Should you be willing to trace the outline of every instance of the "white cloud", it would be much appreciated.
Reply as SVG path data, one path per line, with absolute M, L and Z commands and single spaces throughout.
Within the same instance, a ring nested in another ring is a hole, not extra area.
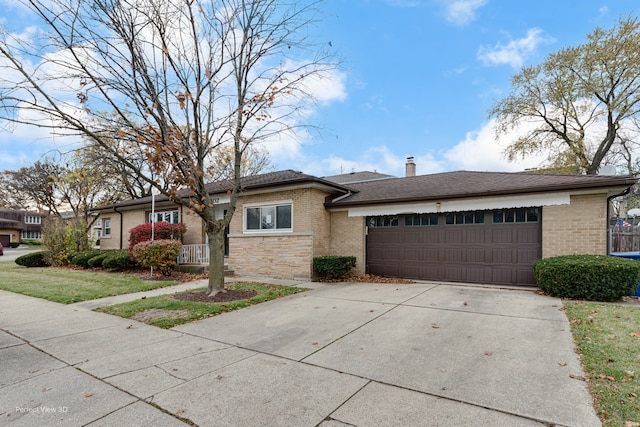
M 448 22 L 462 26 L 476 19 L 476 11 L 486 3 L 486 0 L 455 0 L 457 1 L 447 2 L 446 9 L 446 18 Z
M 553 43 L 554 39 L 544 35 L 544 32 L 538 28 L 532 28 L 527 31 L 526 37 L 509 41 L 506 45 L 499 42 L 494 47 L 480 46 L 477 56 L 485 65 L 498 65 L 507 64 L 514 68 L 520 68 L 532 53 L 542 44 Z
M 512 162 L 508 161 L 502 153 L 508 144 L 515 140 L 520 131 L 516 129 L 496 140 L 495 135 L 495 120 L 493 119 L 486 123 L 478 130 L 467 132 L 464 140 L 445 152 L 443 156 L 446 160 L 449 170 L 496 171 L 521 171 L 525 169 L 538 167 L 546 160 L 546 156 L 532 156 Z

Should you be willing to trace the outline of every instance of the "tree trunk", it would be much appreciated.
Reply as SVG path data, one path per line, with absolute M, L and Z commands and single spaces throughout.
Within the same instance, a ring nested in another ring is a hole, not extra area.
M 210 227 L 207 232 L 210 256 L 209 259 L 209 277 L 207 293 L 212 296 L 220 292 L 225 292 L 224 279 L 224 240 L 225 226 L 218 226 L 214 227 Z

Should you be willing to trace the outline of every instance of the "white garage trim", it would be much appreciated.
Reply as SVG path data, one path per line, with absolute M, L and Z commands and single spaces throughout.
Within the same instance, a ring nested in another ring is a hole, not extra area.
M 450 212 L 484 210 L 545 206 L 562 205 L 569 205 L 571 192 L 562 192 L 560 193 L 548 193 L 491 197 L 448 200 L 384 205 L 358 207 L 348 208 L 348 217 L 355 217 L 404 214 Z

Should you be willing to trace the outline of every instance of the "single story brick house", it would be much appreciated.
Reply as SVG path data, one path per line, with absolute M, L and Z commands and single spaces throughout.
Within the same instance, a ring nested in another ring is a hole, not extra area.
M 361 172 L 320 178 L 291 170 L 286 170 L 243 178 L 243 190 L 228 232 L 228 261 L 237 273 L 282 277 L 311 278 L 313 257 L 327 255 L 351 255 L 357 258 L 356 272 L 414 279 L 514 285 L 529 285 L 534 283 L 531 261 L 539 258 L 567 254 L 608 254 L 607 218 L 610 199 L 626 192 L 638 179 L 626 176 L 545 175 L 527 172 L 515 173 L 461 171 L 415 176 L 415 164 L 409 158 L 406 177 L 394 177 L 373 172 Z M 151 196 L 97 208 L 103 225 L 100 245 L 103 249 L 126 248 L 128 244 L 128 231 L 135 226 L 151 219 Z M 155 196 L 156 221 L 180 222 L 187 225 L 184 245 L 205 243 L 206 236 L 200 219 L 191 210 L 176 205 L 163 196 Z M 221 217 L 229 201 L 225 183 L 211 183 L 207 190 L 214 196 Z
M 0 242 L 4 247 L 9 247 L 11 242 L 20 242 L 23 240 L 41 240 L 42 236 L 42 224 L 43 220 L 47 215 L 42 213 L 15 209 L 6 209 L 4 208 L 0 210 Z

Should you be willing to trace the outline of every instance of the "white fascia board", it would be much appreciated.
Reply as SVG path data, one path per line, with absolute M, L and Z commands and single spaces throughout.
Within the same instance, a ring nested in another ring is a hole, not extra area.
M 349 217 L 429 213 L 469 211 L 546 206 L 563 205 L 569 205 L 571 192 L 528 194 L 522 195 L 459 199 L 398 204 L 364 206 L 349 208 L 348 213 Z

